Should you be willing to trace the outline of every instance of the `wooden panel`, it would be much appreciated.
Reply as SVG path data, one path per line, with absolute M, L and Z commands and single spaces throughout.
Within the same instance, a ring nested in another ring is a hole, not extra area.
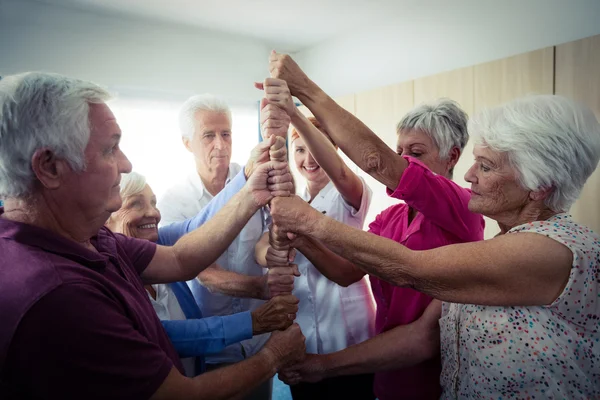
M 554 78 L 554 47 L 543 49 L 479 65 L 474 67 L 474 111 L 476 112 L 486 107 L 492 107 L 529 94 L 552 94 Z
M 427 77 L 414 80 L 414 104 L 417 105 L 423 102 L 434 100 L 443 97 L 447 97 L 458 102 L 461 106 L 469 115 L 473 114 L 474 106 L 473 79 L 473 67 L 464 68 Z
M 396 84 L 356 94 L 355 103 L 356 116 L 379 136 L 389 146 L 395 150 L 396 144 L 396 125 L 400 120 L 413 106 L 413 82 Z M 384 186 L 361 170 L 357 170 L 358 174 L 363 177 L 373 192 L 373 196 L 370 208 L 366 218 L 366 224 L 372 222 L 379 213 L 393 204 L 397 204 L 398 200 L 390 198 L 386 195 Z
M 600 119 L 600 35 L 561 45 L 556 47 L 556 94 L 562 95 L 584 103 L 594 111 L 598 119 Z M 574 219 L 600 233 L 600 167 L 588 180 L 582 191 L 579 199 L 574 205 L 571 210 Z

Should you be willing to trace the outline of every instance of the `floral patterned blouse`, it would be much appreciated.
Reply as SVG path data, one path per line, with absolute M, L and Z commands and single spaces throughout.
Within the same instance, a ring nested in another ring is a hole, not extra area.
M 600 398 L 600 237 L 589 229 L 574 222 L 569 214 L 559 214 L 546 221 L 540 221 L 521 225 L 510 230 L 507 234 L 522 232 L 533 232 L 545 235 L 567 246 L 573 253 L 573 263 L 568 283 L 558 298 L 549 306 L 515 307 L 505 307 L 444 303 L 440 322 L 441 334 L 442 375 L 443 399 L 463 399 L 467 398 L 486 399 L 583 399 Z

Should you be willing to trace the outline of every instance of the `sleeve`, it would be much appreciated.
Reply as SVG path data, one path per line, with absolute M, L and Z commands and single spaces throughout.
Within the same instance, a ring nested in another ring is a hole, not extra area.
M 211 218 L 223 207 L 224 207 L 231 198 L 242 189 L 246 182 L 243 168 L 221 191 L 194 217 L 165 226 L 159 228 L 159 235 L 158 244 L 166 246 L 172 246 L 184 235 L 198 228 Z
M 147 240 L 134 238 L 119 234 L 114 234 L 118 244 L 130 260 L 137 273 L 141 275 L 153 259 L 156 252 L 157 246 L 156 244 Z
M 433 221 L 443 229 L 466 241 L 472 241 L 477 232 L 483 239 L 483 219 L 481 215 L 472 213 L 468 210 L 468 203 L 470 199 L 470 191 L 462 187 L 450 180 L 431 171 L 421 162 L 413 158 L 405 157 L 409 165 L 402 175 L 399 184 L 394 192 L 387 190 L 389 196 L 402 200 L 422 214 Z
M 383 219 L 383 215 L 386 211 L 384 210 L 383 212 L 378 214 L 373 222 L 370 223 L 368 227 L 368 232 L 378 235 L 380 235 L 382 224 Z
M 219 353 L 226 347 L 243 340 L 252 338 L 253 334 L 252 329 L 252 319 L 250 311 L 226 316 L 216 316 L 199 319 L 177 320 L 161 321 L 169 337 L 180 357 L 193 357 Z
M 101 289 L 89 284 L 62 285 L 39 300 L 24 316 L 11 343 L 6 365 L 12 380 L 32 394 L 31 398 L 76 399 L 104 400 L 109 399 L 148 400 L 162 384 L 173 367 L 173 363 L 158 345 L 150 341 L 138 331 L 119 304 L 103 293 Z
M 365 180 L 361 177 L 359 177 L 362 185 L 363 190 L 361 198 L 361 202 L 358 211 L 351 205 L 346 202 L 340 194 L 340 198 L 343 204 L 345 209 L 350 213 L 351 217 L 355 219 L 359 224 L 362 230 L 362 227 L 370 206 L 372 197 L 372 191 L 366 184 Z

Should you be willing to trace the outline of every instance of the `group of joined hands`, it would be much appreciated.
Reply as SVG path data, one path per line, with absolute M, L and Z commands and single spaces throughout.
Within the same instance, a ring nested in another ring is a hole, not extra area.
M 253 313 L 263 314 L 253 318 L 254 324 L 263 325 L 253 327 L 254 332 L 263 332 L 276 328 L 265 347 L 277 361 L 280 379 L 289 384 L 297 383 L 300 379 L 296 366 L 306 357 L 305 339 L 298 324 L 294 323 L 299 301 L 292 293 L 294 286 L 294 278 L 300 276 L 299 268 L 294 262 L 297 248 L 301 240 L 308 240 L 304 236 L 296 234 L 295 226 L 306 218 L 307 203 L 295 194 L 295 187 L 288 163 L 286 140 L 292 116 L 297 110 L 286 78 L 298 79 L 296 71 L 301 71 L 289 56 L 279 54 L 273 51 L 270 56 L 269 65 L 271 76 L 260 83 L 254 83 L 257 89 L 264 91 L 264 97 L 261 101 L 261 133 L 264 140 L 253 151 L 245 171 L 248 178 L 247 188 L 258 205 L 268 205 L 273 223 L 269 226 L 269 246 L 265 255 L 268 271 L 264 277 L 263 298 L 273 300 Z

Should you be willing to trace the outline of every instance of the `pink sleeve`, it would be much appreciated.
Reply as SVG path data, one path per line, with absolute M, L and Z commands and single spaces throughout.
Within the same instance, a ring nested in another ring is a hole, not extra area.
M 387 190 L 389 196 L 400 199 L 432 221 L 443 229 L 455 235 L 464 241 L 483 240 L 483 230 L 484 224 L 482 215 L 471 213 L 468 209 L 468 204 L 470 197 L 470 191 L 460 186 L 448 179 L 432 172 L 420 161 L 409 157 L 404 157 L 409 163 L 400 180 L 399 184 L 394 192 Z

